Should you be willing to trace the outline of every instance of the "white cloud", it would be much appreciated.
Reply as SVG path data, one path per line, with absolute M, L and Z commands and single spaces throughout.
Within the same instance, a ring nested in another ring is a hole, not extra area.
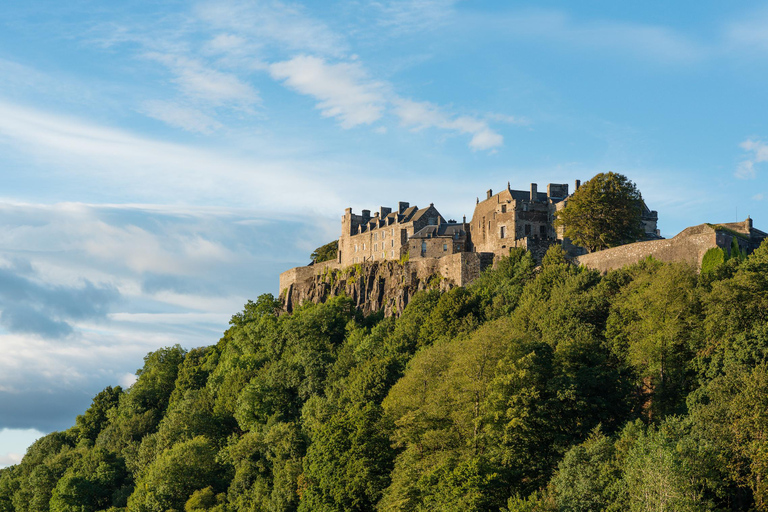
M 380 25 L 391 28 L 397 33 L 418 32 L 435 29 L 451 22 L 455 14 L 454 6 L 459 0 L 386 0 L 372 2 L 372 6 L 378 8 L 381 13 L 379 20 Z
M 744 179 L 752 179 L 756 177 L 756 164 L 768 162 L 768 145 L 760 140 L 748 139 L 739 145 L 742 149 L 748 153 L 747 158 L 739 163 L 734 174 L 737 178 Z
M 403 125 L 415 130 L 421 130 L 427 128 L 438 128 L 465 134 L 471 134 L 472 138 L 468 146 L 475 150 L 486 150 L 501 146 L 503 142 L 503 137 L 491 129 L 485 121 L 468 116 L 452 117 L 445 113 L 437 106 L 428 102 L 419 102 L 397 98 L 395 102 L 395 112 Z
M 197 60 L 182 56 L 150 52 L 146 56 L 167 66 L 177 77 L 173 80 L 179 87 L 182 93 L 191 98 L 202 101 L 213 106 L 229 105 L 240 108 L 248 109 L 260 101 L 259 95 L 253 87 L 239 79 L 236 75 L 216 70 Z
M 270 66 L 270 73 L 274 79 L 283 81 L 287 86 L 302 94 L 309 95 L 319 100 L 317 107 L 323 116 L 338 118 L 342 127 L 349 128 L 362 124 L 370 124 L 381 118 L 385 105 L 385 99 L 382 91 L 384 87 L 382 83 L 372 81 L 357 62 L 348 63 L 328 64 L 321 58 L 303 55 L 287 61 L 275 63 Z
M 290 51 L 311 52 L 317 54 L 337 57 L 341 56 L 349 49 L 345 39 L 334 32 L 324 23 L 306 14 L 304 7 L 297 4 L 290 4 L 272 0 L 254 1 L 232 0 L 218 0 L 205 2 L 197 6 L 196 11 L 198 18 L 217 29 L 232 32 L 246 40 L 265 45 L 270 45 L 281 51 Z
M 45 435 L 43 432 L 33 429 L 12 429 L 4 428 L 0 430 L 0 468 L 6 467 L 10 465 L 14 465 L 19 463 L 24 454 L 24 450 L 36 440 Z
M 187 131 L 208 134 L 223 127 L 222 124 L 209 116 L 196 109 L 183 106 L 172 102 L 168 102 L 157 100 L 150 100 L 144 102 L 140 111 L 148 116 L 166 123 L 173 126 L 181 128 Z
M 574 47 L 584 47 L 609 52 L 619 52 L 625 54 L 631 54 L 638 58 L 651 59 L 655 62 L 668 62 L 673 63 L 698 60 L 706 56 L 710 50 L 699 43 L 672 29 L 662 26 L 609 20 L 589 21 L 581 21 L 573 18 L 563 11 L 542 9 L 518 12 L 509 14 L 477 15 L 467 16 L 467 20 L 475 19 L 472 27 L 476 29 L 483 27 L 486 31 L 492 28 L 512 38 L 534 38 L 538 41 L 552 41 Z
M 751 15 L 748 19 L 744 19 L 732 22 L 726 25 L 725 30 L 725 39 L 728 46 L 732 49 L 742 53 L 745 51 L 753 51 L 764 52 L 768 51 L 768 35 L 766 28 L 768 21 L 768 11 L 763 10 Z
M 156 203 L 170 202 L 191 204 L 214 203 L 263 209 L 272 208 L 275 212 L 292 211 L 296 196 L 304 197 L 306 206 L 325 209 L 339 199 L 337 191 L 315 174 L 325 166 L 317 160 L 309 164 L 278 160 L 234 158 L 230 155 L 183 145 L 152 140 L 120 130 L 50 113 L 6 103 L 0 100 L 0 143 L 7 139 L 7 151 L 21 151 L 41 162 L 48 173 L 62 168 L 71 184 L 73 175 L 81 176 L 89 186 L 98 187 L 101 192 L 119 191 L 122 201 Z
M 133 385 L 137 381 L 137 376 L 133 373 L 124 373 L 119 379 L 119 385 L 125 389 L 126 389 Z
M 764 198 L 764 194 L 760 193 L 759 193 L 752 196 L 752 200 L 757 201 L 762 201 Z

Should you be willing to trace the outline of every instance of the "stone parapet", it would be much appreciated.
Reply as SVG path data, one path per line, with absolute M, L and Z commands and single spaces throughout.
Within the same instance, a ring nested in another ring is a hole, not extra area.
M 667 262 L 686 262 L 699 269 L 705 253 L 710 249 L 718 246 L 716 234 L 716 230 L 706 224 L 688 228 L 672 238 L 633 243 L 580 256 L 573 260 L 580 265 L 603 272 L 618 269 L 628 265 L 634 264 L 650 256 L 660 261 Z

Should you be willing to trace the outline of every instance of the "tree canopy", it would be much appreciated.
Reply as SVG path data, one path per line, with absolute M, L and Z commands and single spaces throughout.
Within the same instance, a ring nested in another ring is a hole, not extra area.
M 337 257 L 338 249 L 338 240 L 336 240 L 317 248 L 312 252 L 310 256 L 312 263 L 319 263 L 332 260 Z
M 564 234 L 577 245 L 585 248 L 591 252 L 637 241 L 644 235 L 641 220 L 643 203 L 641 195 L 635 184 L 622 174 L 610 172 L 598 174 L 584 184 L 568 199 L 565 207 L 557 213 L 555 225 L 564 227 Z

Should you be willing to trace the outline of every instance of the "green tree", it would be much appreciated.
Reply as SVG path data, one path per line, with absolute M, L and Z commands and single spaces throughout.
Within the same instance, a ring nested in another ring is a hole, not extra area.
M 312 263 L 319 263 L 336 259 L 338 251 L 338 240 L 336 240 L 317 248 L 312 252 L 310 256 Z
M 206 437 L 201 436 L 176 445 L 171 449 L 165 452 L 147 469 L 136 483 L 135 490 L 128 500 L 128 511 L 133 512 L 163 512 L 171 509 L 182 510 L 194 491 L 210 486 L 217 491 L 225 489 L 224 469 L 216 460 L 216 448 Z
M 569 238 L 577 245 L 582 246 L 591 252 L 637 241 L 644 235 L 641 220 L 643 203 L 641 195 L 635 184 L 625 176 L 617 173 L 610 172 L 598 174 L 579 188 L 568 200 L 565 208 L 558 212 L 555 224 L 565 228 L 565 236 Z

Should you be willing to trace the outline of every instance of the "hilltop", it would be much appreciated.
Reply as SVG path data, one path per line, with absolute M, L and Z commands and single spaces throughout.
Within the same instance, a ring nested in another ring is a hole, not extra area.
M 529 252 L 516 248 L 468 284 L 444 290 L 438 285 L 415 293 L 399 317 L 362 313 L 349 297 L 335 296 L 319 304 L 309 302 L 284 315 L 280 302 L 268 294 L 246 305 L 216 345 L 190 350 L 170 347 L 148 354 L 131 389 L 106 388 L 70 429 L 45 436 L 33 445 L 19 465 L 0 471 L 0 509 L 5 511 L 194 510 L 364 511 L 447 510 L 765 510 L 768 503 L 766 486 L 768 411 L 768 245 L 747 256 L 737 251 L 711 256 L 702 271 L 686 263 L 666 263 L 651 259 L 605 273 L 569 264 L 556 246 L 538 264 Z

